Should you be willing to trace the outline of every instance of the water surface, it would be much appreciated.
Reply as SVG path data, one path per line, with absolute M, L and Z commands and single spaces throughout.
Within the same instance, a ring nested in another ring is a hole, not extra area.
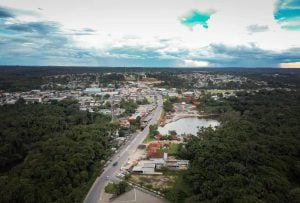
M 212 119 L 208 119 L 193 117 L 189 117 L 191 118 L 183 118 L 173 122 L 169 123 L 162 127 L 158 127 L 158 131 L 162 134 L 168 134 L 169 131 L 174 130 L 178 133 L 176 134 L 191 134 L 196 135 L 198 131 L 199 128 L 204 127 L 210 127 L 208 126 L 214 127 L 219 125 L 220 123 L 216 120 Z

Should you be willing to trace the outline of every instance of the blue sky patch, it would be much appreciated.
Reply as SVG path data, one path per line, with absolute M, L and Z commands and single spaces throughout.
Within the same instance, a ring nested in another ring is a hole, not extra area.
M 194 10 L 182 18 L 181 19 L 181 23 L 187 26 L 193 26 L 198 24 L 202 25 L 202 27 L 206 29 L 208 28 L 208 24 L 207 23 L 210 18 L 212 14 L 211 12 L 202 12 L 195 10 Z
M 287 30 L 294 31 L 300 31 L 300 24 L 291 24 L 287 25 L 284 25 L 281 27 Z
M 281 21 L 289 20 L 297 18 L 300 18 L 300 9 L 279 9 L 274 15 L 276 20 Z
M 282 28 L 288 30 L 299 30 L 300 18 L 300 1 L 298 0 L 279 0 L 276 6 L 275 12 L 274 13 L 274 17 L 277 22 L 280 23 Z

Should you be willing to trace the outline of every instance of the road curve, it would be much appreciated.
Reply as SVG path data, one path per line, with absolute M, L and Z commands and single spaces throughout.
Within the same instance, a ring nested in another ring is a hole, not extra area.
M 104 189 L 107 182 L 107 178 L 109 175 L 109 178 L 113 180 L 116 179 L 116 173 L 120 171 L 121 166 L 125 164 L 127 161 L 130 154 L 136 150 L 139 144 L 141 144 L 148 134 L 149 132 L 149 126 L 157 123 L 161 115 L 163 103 L 162 96 L 156 93 L 157 97 L 157 104 L 156 108 L 152 114 L 152 118 L 148 125 L 140 132 L 132 136 L 131 140 L 127 142 L 124 146 L 122 146 L 118 153 L 117 153 L 112 157 L 111 162 L 104 170 L 102 174 L 96 179 L 93 185 L 85 198 L 84 203 L 99 203 L 101 200 L 101 193 Z M 116 166 L 112 166 L 115 162 L 119 162 Z

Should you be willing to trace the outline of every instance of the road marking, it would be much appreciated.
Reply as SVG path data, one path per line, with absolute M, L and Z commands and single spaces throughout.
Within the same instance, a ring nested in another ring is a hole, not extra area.
M 134 187 L 135 199 L 134 201 L 136 201 L 136 189 Z
M 101 190 L 100 192 L 100 196 L 99 200 L 102 201 L 102 197 L 104 193 L 104 190 Z M 106 184 L 105 185 L 106 187 Z M 98 200 L 98 202 L 99 202 L 99 201 Z

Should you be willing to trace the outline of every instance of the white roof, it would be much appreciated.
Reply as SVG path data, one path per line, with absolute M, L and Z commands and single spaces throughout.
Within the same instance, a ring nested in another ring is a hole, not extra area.
M 155 168 L 155 163 L 144 163 L 143 168 L 143 169 L 148 168 Z
M 138 166 L 134 166 L 136 167 L 133 167 L 132 171 L 142 171 L 142 167 Z
M 143 168 L 143 170 L 142 168 L 143 172 L 154 172 L 154 168 Z

